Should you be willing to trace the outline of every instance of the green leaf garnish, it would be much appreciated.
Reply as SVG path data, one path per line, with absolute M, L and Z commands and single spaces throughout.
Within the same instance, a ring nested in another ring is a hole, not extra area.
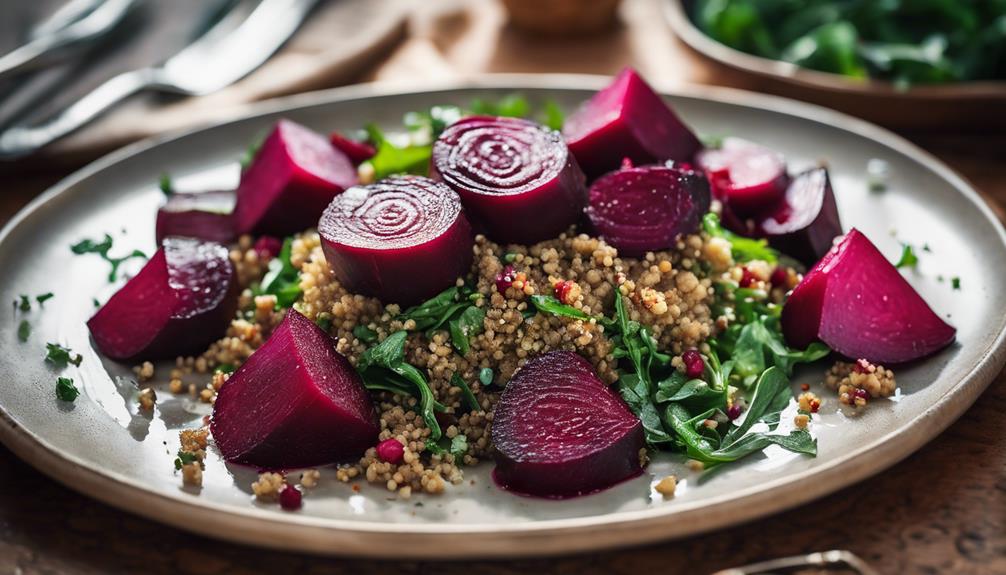
M 482 408 L 468 384 L 462 379 L 458 373 L 453 373 L 451 381 L 452 386 L 459 387 L 462 391 L 462 402 L 467 411 L 474 412 L 482 411 Z
M 774 263 L 778 261 L 779 253 L 775 250 L 769 247 L 766 240 L 748 238 L 738 235 L 723 228 L 720 223 L 719 217 L 714 213 L 710 212 L 703 217 L 702 224 L 703 230 L 712 237 L 724 238 L 730 242 L 732 255 L 735 261 L 744 262 L 758 260 Z
M 76 366 L 80 365 L 83 357 L 79 354 L 73 354 L 71 350 L 56 343 L 46 343 L 47 352 L 44 360 L 60 368 L 64 368 L 69 364 Z
M 57 398 L 62 401 L 72 402 L 79 396 L 80 392 L 78 388 L 74 384 L 72 378 L 62 377 L 58 377 L 55 390 Z
M 18 301 L 15 302 L 15 306 L 23 312 L 31 311 L 31 306 L 29 296 L 21 294 L 19 297 Z
M 912 246 L 908 244 L 902 244 L 903 247 L 901 256 L 899 260 L 895 265 L 896 268 L 908 267 L 909 268 L 916 268 L 918 264 L 918 258 L 916 255 Z
M 589 321 L 592 317 L 581 310 L 572 306 L 566 304 L 562 304 L 558 299 L 553 296 L 536 294 L 530 297 L 531 302 L 537 311 L 547 313 L 551 315 L 568 317 L 580 320 Z
M 358 323 L 353 329 L 352 332 L 355 337 L 362 342 L 368 344 L 375 342 L 378 338 L 378 334 L 366 326 Z
M 961 281 L 960 277 L 956 277 L 951 278 L 952 289 L 956 290 L 960 290 L 961 288 Z
M 193 452 L 184 451 L 180 449 L 177 453 L 177 457 L 174 461 L 174 466 L 176 470 L 181 470 L 184 465 L 186 465 L 197 462 L 198 460 L 197 456 Z
M 121 257 L 112 257 L 108 254 L 113 244 L 113 240 L 111 236 L 106 233 L 101 241 L 96 241 L 89 239 L 82 240 L 71 246 L 71 251 L 75 254 L 79 255 L 93 253 L 98 255 L 110 264 L 111 268 L 108 277 L 108 282 L 116 282 L 118 270 L 122 263 L 130 259 L 137 258 L 141 258 L 146 259 L 147 257 L 141 250 L 134 250 L 128 255 Z
M 31 332 L 31 327 L 30 323 L 26 320 L 22 320 L 19 325 L 17 332 L 18 338 L 21 342 L 25 342 L 29 339 Z
M 45 302 L 54 297 L 54 294 L 50 292 L 38 295 L 37 295 L 35 299 L 39 305 L 43 305 Z
M 291 255 L 293 238 L 287 237 L 284 242 L 278 256 L 269 261 L 268 269 L 258 289 L 256 295 L 275 295 L 277 299 L 276 307 L 280 309 L 286 309 L 292 307 L 295 302 L 300 299 L 302 293 L 299 283 L 299 271 L 291 264 Z
M 541 123 L 553 130 L 561 131 L 563 127 L 565 118 L 563 111 L 559 105 L 554 100 L 545 100 L 542 111 L 542 119 Z
M 428 175 L 430 159 L 432 152 L 432 144 L 403 146 L 399 148 L 386 138 L 381 130 L 375 125 L 371 124 L 366 127 L 370 139 L 377 151 L 373 157 L 366 161 L 374 170 L 374 179 L 379 180 L 391 175 L 400 174 Z
M 160 190 L 166 197 L 170 197 L 175 193 L 171 177 L 168 173 L 162 173 L 159 179 L 158 185 Z
M 234 372 L 236 368 L 235 365 L 228 363 L 224 363 L 217 366 L 214 371 L 219 373 L 230 374 Z

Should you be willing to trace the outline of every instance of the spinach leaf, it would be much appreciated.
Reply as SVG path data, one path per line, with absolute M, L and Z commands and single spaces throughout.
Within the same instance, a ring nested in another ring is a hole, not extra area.
M 561 131 L 563 127 L 565 119 L 564 114 L 560 106 L 554 100 L 546 100 L 543 106 L 542 113 L 541 123 L 549 128 L 557 131 Z
M 592 317 L 579 309 L 569 305 L 563 304 L 556 298 L 552 296 L 536 294 L 530 297 L 531 302 L 537 311 L 547 313 L 551 315 L 568 317 L 580 320 L 589 321 Z
M 462 310 L 461 313 L 450 319 L 448 323 L 452 344 L 459 353 L 463 356 L 467 355 L 470 349 L 469 337 L 482 333 L 484 329 L 485 310 L 476 306 L 470 305 Z
M 462 402 L 469 412 L 477 412 L 482 411 L 482 408 L 468 384 L 464 381 L 458 373 L 454 373 L 452 376 L 451 383 L 453 386 L 458 387 L 462 390 Z
M 80 392 L 78 388 L 74 384 L 72 378 L 58 377 L 56 385 L 56 395 L 59 400 L 67 402 L 72 402 L 79 396 Z
M 378 334 L 374 331 L 365 325 L 359 324 L 353 328 L 352 332 L 355 337 L 362 342 L 368 344 L 376 342 L 378 338 Z
M 290 308 L 301 297 L 302 293 L 299 283 L 299 271 L 291 264 L 291 255 L 293 238 L 289 237 L 284 240 L 280 253 L 276 257 L 269 261 L 268 270 L 264 277 L 257 291 L 257 295 L 275 295 L 277 299 L 277 308 L 282 309 Z
M 649 385 L 636 374 L 627 374 L 619 377 L 616 385 L 621 396 L 633 413 L 638 417 L 642 423 L 647 444 L 654 446 L 671 443 L 672 438 L 664 429 L 657 409 L 649 395 Z
M 55 343 L 46 343 L 46 348 L 47 352 L 44 360 L 52 364 L 59 368 L 64 368 L 69 364 L 79 367 L 82 361 L 82 356 L 79 354 L 75 354 L 68 348 Z
M 379 180 L 391 175 L 400 174 L 428 175 L 432 148 L 432 144 L 420 145 L 407 145 L 403 147 L 398 147 L 386 138 L 381 130 L 375 125 L 371 124 L 366 127 L 370 141 L 375 145 L 376 153 L 373 157 L 366 161 L 374 170 L 374 179 Z
M 461 288 L 453 286 L 430 299 L 408 309 L 398 317 L 403 321 L 412 320 L 416 323 L 415 330 L 419 331 L 436 330 L 449 321 L 454 313 L 467 307 L 469 302 L 463 299 L 464 294 Z
M 739 262 L 758 260 L 774 263 L 778 261 L 779 253 L 775 250 L 769 247 L 766 240 L 748 238 L 738 235 L 723 228 L 716 213 L 710 212 L 703 217 L 702 224 L 703 230 L 711 236 L 723 238 L 730 242 L 733 259 Z

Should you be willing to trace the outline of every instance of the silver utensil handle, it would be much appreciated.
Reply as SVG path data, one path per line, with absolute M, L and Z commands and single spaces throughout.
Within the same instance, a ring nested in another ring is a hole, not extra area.
M 142 69 L 121 74 L 110 79 L 54 117 L 38 125 L 32 126 L 13 126 L 0 135 L 0 157 L 13 158 L 28 154 L 74 131 L 101 114 L 117 103 L 151 85 L 156 82 L 156 72 L 151 69 Z

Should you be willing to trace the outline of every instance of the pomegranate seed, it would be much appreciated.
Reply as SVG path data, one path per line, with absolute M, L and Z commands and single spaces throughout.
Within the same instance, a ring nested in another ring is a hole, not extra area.
M 506 290 L 511 287 L 516 275 L 513 265 L 507 265 L 501 272 L 496 275 L 495 282 L 497 291 L 501 294 L 505 294 Z
M 788 270 L 782 266 L 777 266 L 773 271 L 770 277 L 770 282 L 773 286 L 780 287 L 787 285 L 789 277 Z
M 302 504 L 302 493 L 294 486 L 286 484 L 279 493 L 279 502 L 281 507 L 285 510 L 292 511 L 301 508 Z
M 871 367 L 869 363 L 866 359 L 858 359 L 853 366 L 853 371 L 857 373 L 864 374 L 869 373 Z
M 738 404 L 733 404 L 728 408 L 727 412 L 727 416 L 731 421 L 735 420 L 740 417 L 743 411 L 742 407 Z
M 682 359 L 685 365 L 685 371 L 686 375 L 692 378 L 696 378 L 701 377 L 704 372 L 705 364 L 701 354 L 695 349 L 686 350 L 682 355 Z
M 820 402 L 815 400 L 811 400 L 813 401 L 810 401 L 810 408 L 811 413 L 818 413 L 818 412 L 820 408 Z
M 758 278 L 749 270 L 745 267 L 746 268 L 742 268 L 742 277 L 739 283 L 740 287 L 745 288 L 752 286 L 756 282 Z
M 379 443 L 376 447 L 377 455 L 382 461 L 394 464 L 398 464 L 402 462 L 404 457 L 404 447 L 396 438 L 390 438 Z
M 809 384 L 803 383 L 805 384 L 801 384 L 801 390 L 804 391 L 808 391 L 810 387 Z
M 868 391 L 862 388 L 857 388 L 854 393 L 854 398 L 859 398 L 865 400 L 867 400 L 871 397 Z
M 625 169 L 630 169 L 634 167 L 633 161 L 628 157 L 623 157 L 620 168 L 624 170 Z
M 569 304 L 573 303 L 569 299 L 569 295 L 573 287 L 573 282 L 569 280 L 564 280 L 557 283 L 554 288 L 555 297 L 563 304 Z
M 282 241 L 275 237 L 271 236 L 261 236 L 254 244 L 253 248 L 261 260 L 268 260 L 277 256 L 282 248 Z

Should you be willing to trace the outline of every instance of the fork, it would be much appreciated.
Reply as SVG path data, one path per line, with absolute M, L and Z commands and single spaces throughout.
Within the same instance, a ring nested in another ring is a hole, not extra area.
M 188 96 L 205 95 L 219 90 L 237 81 L 264 63 L 297 29 L 318 0 L 261 0 L 247 16 L 243 17 L 250 2 L 246 0 L 233 8 L 216 24 L 194 42 L 158 66 L 128 71 L 112 78 L 52 118 L 34 126 L 16 125 L 0 134 L 0 158 L 12 159 L 26 155 L 75 131 L 125 98 L 147 89 Z

